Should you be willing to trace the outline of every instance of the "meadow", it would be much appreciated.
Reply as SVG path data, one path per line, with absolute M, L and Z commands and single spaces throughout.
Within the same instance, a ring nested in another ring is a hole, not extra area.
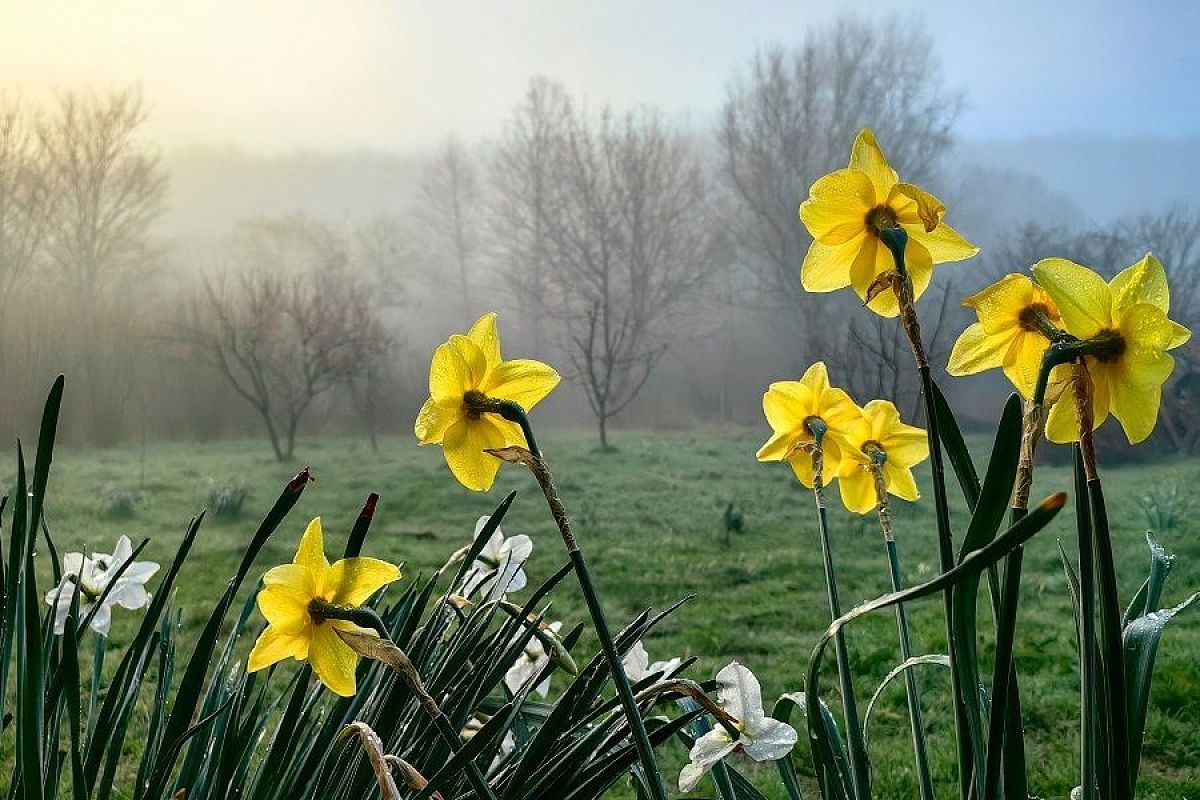
M 810 497 L 785 465 L 756 463 L 754 453 L 765 431 L 727 426 L 676 431 L 624 431 L 613 436 L 617 452 L 597 452 L 591 432 L 550 429 L 540 438 L 590 561 L 611 621 L 619 625 L 647 606 L 659 608 L 694 595 L 645 642 L 652 660 L 696 656 L 691 676 L 705 680 L 732 659 L 748 665 L 761 679 L 768 708 L 781 693 L 799 691 L 813 643 L 828 621 Z M 261 440 L 133 445 L 103 450 L 60 448 L 53 469 L 46 515 L 59 550 L 108 550 L 119 534 L 152 539 L 141 558 L 167 563 L 191 515 L 203 509 L 213 487 L 244 485 L 249 493 L 239 516 L 209 516 L 196 543 L 173 602 L 181 610 L 184 641 L 195 634 L 232 573 L 247 538 L 286 480 L 302 465 L 311 464 L 316 480 L 258 559 L 263 570 L 289 560 L 307 520 L 322 516 L 331 551 L 339 550 L 369 490 L 383 496 L 364 553 L 404 564 L 404 581 L 421 581 L 468 541 L 476 521 L 512 489 L 520 492 L 503 526 L 506 534 L 528 533 L 536 543 L 528 569 L 533 586 L 565 562 L 565 554 L 538 490 L 524 470 L 505 468 L 489 494 L 467 492 L 452 479 L 437 448 L 420 448 L 408 437 L 383 438 L 376 454 L 363 439 L 324 437 L 300 441 L 295 463 L 278 463 Z M 1069 596 L 1056 541 L 1073 551 L 1074 517 L 1069 509 L 1027 546 L 1016 649 L 1027 730 L 1031 791 L 1042 797 L 1065 797 L 1077 776 L 1078 674 Z M 1156 671 L 1141 779 L 1142 798 L 1196 798 L 1200 790 L 1200 622 L 1189 611 L 1165 635 Z M 1146 518 L 1140 497 L 1175 487 L 1186 497 L 1200 479 L 1200 463 L 1169 459 L 1149 465 L 1102 467 L 1109 493 L 1118 574 L 1126 603 L 1146 573 Z M 888 588 L 885 551 L 874 516 L 854 517 L 840 507 L 831 488 L 831 527 L 844 607 L 880 594 Z M 878 797 L 912 797 L 915 789 L 902 681 L 886 690 L 870 722 L 869 739 Z M 850 626 L 848 634 L 861 708 L 898 658 L 893 617 L 886 611 Z M 895 502 L 893 515 L 907 582 L 928 579 L 937 563 L 932 502 Z M 954 771 L 948 673 L 940 667 L 927 667 L 920 677 L 936 780 L 949 787 Z M 1157 535 L 1177 559 L 1166 600 L 1173 604 L 1200 585 L 1200 525 L 1187 517 Z M 928 601 L 909 606 L 916 652 L 945 652 L 940 604 Z M 582 600 L 564 585 L 549 616 L 571 625 L 588 622 Z M 1044 465 L 1038 469 L 1034 497 L 1071 486 L 1070 468 Z M 739 762 L 771 798 L 784 796 L 771 766 Z M 138 612 L 116 611 L 111 635 L 116 648 L 129 638 Z M 669 775 L 685 760 L 682 745 L 664 749 Z M 730 503 L 742 519 L 741 532 L 727 530 L 725 512 Z M 971 436 L 972 453 L 981 461 L 991 443 Z M 837 708 L 831 657 L 825 700 Z M 961 496 L 954 496 L 955 524 L 961 531 L 965 512 Z M 981 601 L 981 631 L 990 631 L 990 609 Z M 807 775 L 807 747 L 801 742 L 796 758 Z M 928 473 L 922 464 L 917 483 L 929 493 Z M 585 635 L 579 647 L 594 653 L 595 643 Z M 39 554 L 39 569 L 50 570 L 45 554 Z

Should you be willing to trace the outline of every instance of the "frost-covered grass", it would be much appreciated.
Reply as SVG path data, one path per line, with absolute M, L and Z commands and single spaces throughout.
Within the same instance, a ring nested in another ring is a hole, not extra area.
M 690 594 L 697 595 L 645 643 L 652 659 L 698 655 L 694 676 L 707 678 L 733 658 L 750 666 L 762 681 L 768 707 L 782 691 L 798 691 L 814 640 L 828 620 L 810 497 L 785 466 L 757 464 L 753 455 L 765 432 L 734 427 L 665 432 L 616 433 L 617 453 L 599 453 L 589 431 L 546 431 L 540 436 L 568 510 L 572 512 L 610 617 L 620 624 L 645 606 L 662 607 Z M 528 533 L 537 542 L 528 570 L 532 585 L 566 561 L 562 545 L 528 472 L 506 468 L 489 495 L 469 493 L 452 480 L 437 448 L 419 449 L 409 437 L 385 438 L 377 455 L 360 439 L 325 437 L 301 442 L 296 463 L 278 464 L 260 440 L 150 445 L 143 461 L 137 447 L 97 451 L 60 448 L 52 476 L 47 513 L 59 549 L 105 549 L 120 533 L 153 539 L 141 557 L 166 563 L 174 552 L 190 516 L 204 505 L 210 486 L 243 483 L 251 490 L 240 517 L 210 519 L 204 526 L 180 581 L 178 596 L 185 640 L 200 628 L 261 516 L 299 464 L 311 464 L 317 480 L 259 558 L 263 568 L 290 560 L 306 520 L 322 515 L 331 550 L 339 549 L 368 490 L 383 495 L 364 553 L 405 563 L 406 580 L 434 570 L 471 535 L 475 521 L 512 488 L 521 491 L 503 527 L 507 533 Z M 1027 547 L 1016 655 L 1021 675 L 1032 792 L 1062 798 L 1075 783 L 1079 700 L 1073 624 L 1056 539 L 1073 551 L 1074 521 L 1069 508 Z M 1158 659 L 1139 795 L 1156 798 L 1196 798 L 1200 778 L 1200 613 L 1190 610 L 1168 630 Z M 1173 482 L 1187 495 L 1200 480 L 1200 464 L 1177 461 L 1105 469 L 1101 454 L 1124 603 L 1146 571 L 1145 519 L 1137 497 Z M 855 519 L 831 501 L 831 524 L 844 606 L 883 592 L 887 587 L 886 557 L 874 517 Z M 871 723 L 870 740 L 878 798 L 916 796 L 902 687 L 891 687 Z M 848 628 L 861 705 L 898 658 L 893 617 L 886 613 Z M 910 505 L 896 501 L 896 530 L 907 581 L 927 578 L 937 563 L 932 502 Z M 949 786 L 953 765 L 948 674 L 936 666 L 920 676 L 936 776 Z M 1178 558 L 1166 600 L 1173 604 L 1200 586 L 1200 525 L 1186 521 L 1159 537 Z M 909 607 L 917 651 L 942 652 L 941 604 L 929 601 Z M 103 496 L 112 491 L 138 492 L 141 499 L 128 519 L 103 513 Z M 575 591 L 559 591 L 552 617 L 586 624 L 587 614 Z M 1072 486 L 1068 467 L 1040 467 L 1034 496 Z M 130 635 L 132 612 L 116 611 L 112 634 L 117 644 Z M 726 534 L 724 511 L 731 501 L 743 517 L 744 533 Z M 769 764 L 756 772 L 769 797 L 783 797 Z M 672 778 L 685 753 L 673 744 L 664 750 Z M 961 496 L 954 493 L 957 531 L 966 528 Z M 989 442 L 979 437 L 970 442 L 977 459 L 984 458 Z M 824 695 L 834 708 L 836 679 L 830 671 Z M 988 604 L 981 601 L 981 628 L 991 625 Z M 929 492 L 926 465 L 921 465 L 917 482 Z M 711 788 L 702 782 L 695 796 L 711 796 Z M 15 461 L 6 450 L 0 465 Z

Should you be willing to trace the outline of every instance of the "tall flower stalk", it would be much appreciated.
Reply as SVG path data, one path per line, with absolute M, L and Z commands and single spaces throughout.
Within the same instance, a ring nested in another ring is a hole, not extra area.
M 759 461 L 787 461 L 800 483 L 813 491 L 828 601 L 833 621 L 842 615 L 829 535 L 825 491 L 827 471 L 831 481 L 837 477 L 843 460 L 843 440 L 845 433 L 860 422 L 862 413 L 844 390 L 831 387 L 825 363 L 817 362 L 808 369 L 799 381 L 774 382 L 763 396 L 763 411 L 774 433 L 756 454 Z M 839 631 L 834 643 L 851 769 L 852 790 L 856 798 L 870 797 L 869 761 L 857 708 L 845 637 Z
M 647 780 L 656 800 L 666 800 L 667 793 L 639 707 L 624 667 L 622 656 L 617 650 L 602 605 L 583 552 L 572 530 L 570 519 L 554 485 L 551 473 L 538 447 L 526 411 L 514 401 L 495 401 L 484 398 L 473 398 L 469 403 L 473 411 L 480 414 L 493 413 L 519 425 L 528 447 L 513 446 L 486 450 L 501 460 L 524 464 L 529 469 L 542 490 L 562 539 L 580 586 L 604 657 L 615 685 L 618 697 L 631 731 L 631 735 Z
M 889 277 L 890 287 L 898 299 L 902 327 L 909 341 L 919 376 L 927 429 L 940 565 L 943 574 L 956 566 L 949 514 L 949 508 L 937 410 L 934 397 L 935 390 L 916 312 L 912 281 L 905 268 L 905 250 L 908 238 L 905 228 L 896 226 L 881 228 L 878 235 L 891 252 L 896 273 Z M 948 584 L 943 593 L 944 618 L 946 627 L 954 703 L 960 774 L 960 790 L 964 797 L 969 795 L 970 780 L 978 755 L 971 752 L 981 743 L 972 743 L 964 696 L 965 691 L 976 691 L 973 686 L 965 686 L 960 672 L 958 648 L 954 634 L 954 610 L 953 587 Z
M 825 176 L 812 185 L 809 198 L 800 207 L 799 216 L 814 238 L 801 269 L 801 282 L 808 291 L 832 291 L 851 285 L 869 308 L 886 318 L 898 316 L 911 345 L 922 388 L 932 472 L 940 565 L 944 574 L 957 565 L 953 545 L 933 383 L 914 303 L 929 285 L 935 264 L 962 260 L 974 256 L 979 250 L 942 221 L 946 208 L 940 200 L 915 185 L 901 182 L 869 129 L 862 130 L 853 145 L 848 167 Z M 976 772 L 980 745 L 971 734 L 953 622 L 953 586 L 947 585 L 942 593 L 953 689 L 961 792 L 964 800 L 969 792 L 969 780 Z
M 889 401 L 873 400 L 863 408 L 860 421 L 847 432 L 846 453 L 839 476 L 843 500 L 850 510 L 860 513 L 876 510 L 887 554 L 892 592 L 900 592 L 905 588 L 892 524 L 889 493 L 910 501 L 920 498 L 911 468 L 928 457 L 929 451 L 923 432 L 918 428 L 903 423 L 895 406 Z M 914 672 L 906 667 L 904 674 L 914 756 L 921 798 L 929 800 L 934 796 L 919 690 Z M 907 613 L 903 603 L 896 603 L 895 611 L 902 664 L 907 664 L 913 656 Z
M 569 556 L 587 606 L 644 771 L 655 800 L 667 800 L 666 790 L 637 702 L 625 672 L 585 558 L 572 531 L 570 521 L 539 448 L 527 412 L 550 393 L 560 380 L 557 371 L 545 364 L 530 359 L 504 360 L 494 312 L 482 316 L 465 335 L 455 335 L 436 349 L 430 368 L 430 396 L 418 415 L 413 431 L 422 444 L 441 444 L 449 467 L 461 484 L 475 492 L 490 489 L 502 461 L 520 462 L 529 468 L 542 489 Z

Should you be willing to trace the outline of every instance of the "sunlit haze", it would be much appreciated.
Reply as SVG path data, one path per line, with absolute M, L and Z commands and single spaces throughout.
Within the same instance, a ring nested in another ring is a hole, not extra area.
M 257 1 L 192 3 L 115 1 L 91 3 L 2 0 L 0 4 L 0 87 L 31 97 L 82 84 L 101 89 L 140 83 L 153 110 L 147 131 L 163 145 L 228 144 L 258 152 L 359 149 L 402 151 L 427 148 L 452 132 L 470 140 L 492 136 L 532 75 L 547 74 L 595 104 L 654 104 L 703 125 L 718 108 L 731 74 L 762 44 L 799 42 L 810 27 L 834 19 L 839 4 L 805 1 L 707 2 L 680 0 L 657 2 L 400 2 L 306 3 Z M 957 131 L 967 140 L 1062 134 L 1190 136 L 1200 134 L 1200 103 L 1195 103 L 1194 76 L 1200 72 L 1200 9 L 1193 3 L 926 2 L 902 8 L 924 22 L 940 48 L 949 84 L 966 89 L 968 102 Z M 856 6 L 863 17 L 897 13 L 895 3 L 871 2 Z

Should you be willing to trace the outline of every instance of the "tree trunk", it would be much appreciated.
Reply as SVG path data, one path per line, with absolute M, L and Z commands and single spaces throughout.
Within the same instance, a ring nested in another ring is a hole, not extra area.
M 611 448 L 608 442 L 607 433 L 607 414 L 602 412 L 598 417 L 600 445 L 600 449 L 603 451 L 609 451 Z
M 274 454 L 277 460 L 281 462 L 287 459 L 281 447 L 280 439 L 273 422 L 268 411 L 262 408 L 259 408 L 260 415 L 262 416 Z

